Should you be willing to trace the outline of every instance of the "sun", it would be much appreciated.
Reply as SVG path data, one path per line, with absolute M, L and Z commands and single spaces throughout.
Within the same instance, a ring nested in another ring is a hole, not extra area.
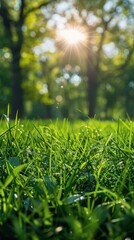
M 74 46 L 82 44 L 84 45 L 86 42 L 87 38 L 86 31 L 85 33 L 84 29 L 76 27 L 68 27 L 68 28 L 61 30 L 58 32 L 58 39 L 68 46 Z
M 82 63 L 85 58 L 87 51 L 89 43 L 89 39 L 88 41 L 89 35 L 87 30 L 85 26 L 69 25 L 65 27 L 63 28 L 65 29 L 58 29 L 56 36 L 57 35 L 56 41 L 57 39 L 57 47 L 61 50 L 63 54 L 68 60 L 68 61 L 73 62 L 76 58 L 78 62 Z
M 79 44 L 80 43 L 84 42 L 86 37 L 85 38 L 85 34 L 80 30 L 75 28 L 71 28 L 69 29 L 63 30 L 62 35 L 65 42 L 71 45 Z

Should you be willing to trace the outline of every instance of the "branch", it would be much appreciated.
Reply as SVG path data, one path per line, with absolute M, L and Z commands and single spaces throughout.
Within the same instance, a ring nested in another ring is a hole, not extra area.
M 23 25 L 24 21 L 24 12 L 25 4 L 25 0 L 21 0 L 21 5 L 19 17 L 19 22 L 21 26 Z
M 129 53 L 125 61 L 118 69 L 119 70 L 124 70 L 128 65 L 134 52 L 134 42 L 133 45 L 129 52 Z
M 28 14 L 37 10 L 48 5 L 49 3 L 57 1 L 55 0 L 48 0 L 46 1 L 45 1 L 41 3 L 37 6 L 31 8 L 27 10 L 28 11 L 24 14 L 24 18 L 27 17 Z
M 134 43 L 133 46 L 130 51 L 126 60 L 121 66 L 115 68 L 114 72 L 104 74 L 104 78 L 107 79 L 111 77 L 112 78 L 118 78 L 122 76 L 123 74 L 124 76 L 124 70 L 128 65 L 134 52 Z
M 98 48 L 97 55 L 96 68 L 98 72 L 99 69 L 100 57 L 102 49 L 103 43 L 105 39 L 105 35 L 108 28 L 108 25 L 112 20 L 116 13 L 116 8 L 115 8 L 111 16 L 108 21 L 105 21 L 103 17 L 104 28 L 100 39 L 100 40 Z
M 23 34 L 22 27 L 24 23 L 24 14 L 25 4 L 25 0 L 21 0 L 21 4 L 19 13 L 19 17 L 18 21 L 15 22 L 15 26 L 18 39 L 17 38 L 16 46 L 19 52 L 20 51 L 21 51 L 23 40 Z
M 6 6 L 3 0 L 1 0 L 0 13 L 1 16 L 3 20 L 3 24 L 5 29 L 6 34 L 8 35 L 8 40 L 10 45 L 12 42 L 12 38 L 11 23 L 12 22 L 10 16 L 10 15 Z
M 105 27 L 102 33 L 99 44 L 97 54 L 96 68 L 98 70 L 99 69 L 100 57 L 102 49 L 103 43 L 105 39 L 105 34 L 107 29 L 107 25 L 105 25 Z

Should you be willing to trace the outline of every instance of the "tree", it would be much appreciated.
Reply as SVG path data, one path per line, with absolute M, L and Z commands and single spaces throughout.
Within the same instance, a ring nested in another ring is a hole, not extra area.
M 24 103 L 23 101 L 24 93 L 22 85 L 23 81 L 21 62 L 22 56 L 23 47 L 25 40 L 25 33 L 24 29 L 28 27 L 27 25 L 26 27 L 26 21 L 30 15 L 31 13 L 38 14 L 42 14 L 38 11 L 43 7 L 45 7 L 52 2 L 55 2 L 50 0 L 42 1 L 37 0 L 36 2 L 34 1 L 22 0 L 18 1 L 18 0 L 11 1 L 1 0 L 0 3 L 0 23 L 3 24 L 3 32 L 1 32 L 1 38 L 3 38 L 2 45 L 1 43 L 1 48 L 7 48 L 11 55 L 11 71 L 12 75 L 11 80 L 12 95 L 11 106 L 11 118 L 15 118 L 17 111 L 19 115 L 19 117 L 22 117 L 24 113 Z M 32 21 L 31 17 L 30 20 Z
M 94 117 L 96 110 L 96 102 L 97 92 L 100 85 L 104 79 L 101 78 L 103 70 L 108 71 L 110 77 L 110 70 L 114 71 L 112 78 L 124 71 L 127 66 L 130 62 L 130 60 L 134 51 L 133 35 L 132 26 L 133 26 L 132 21 L 133 12 L 132 1 L 129 0 L 125 1 L 118 0 L 113 2 L 106 0 L 86 1 L 88 0 L 80 1 L 76 1 L 77 11 L 79 11 L 78 15 L 80 15 L 75 18 L 80 18 L 83 25 L 85 25 L 88 30 L 89 35 L 89 39 L 87 49 L 87 69 L 88 101 L 88 108 L 89 106 L 88 114 L 90 118 Z M 118 62 L 118 64 L 112 62 L 112 57 L 113 59 L 116 51 L 118 56 L 126 49 L 128 52 L 127 56 L 122 56 Z M 113 48 L 111 51 L 111 56 L 106 56 L 108 51 L 105 51 L 105 47 L 108 47 L 109 44 L 113 44 Z M 121 38 L 124 37 L 125 46 L 122 46 Z M 105 62 L 105 58 L 107 58 L 107 62 L 111 60 L 109 65 L 103 63 Z M 110 66 L 111 62 L 114 66 L 114 69 Z M 121 26 L 121 22 L 124 24 L 124 26 Z M 130 27 L 128 29 L 128 23 Z

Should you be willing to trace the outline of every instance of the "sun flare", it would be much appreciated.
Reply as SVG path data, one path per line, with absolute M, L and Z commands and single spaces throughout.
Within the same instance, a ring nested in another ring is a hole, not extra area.
M 86 34 L 84 30 L 80 28 L 81 29 L 74 27 L 69 27 L 66 29 L 62 30 L 58 33 L 58 37 L 60 41 L 64 42 L 66 45 L 70 46 L 74 45 L 85 44 L 85 43 L 87 39 L 87 38 Z

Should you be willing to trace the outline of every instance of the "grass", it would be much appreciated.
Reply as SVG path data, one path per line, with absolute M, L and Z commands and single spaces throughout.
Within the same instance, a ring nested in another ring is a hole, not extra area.
M 100 240 L 130 240 L 134 239 L 134 123 L 131 121 L 122 121 L 121 119 L 116 122 L 102 122 L 95 120 L 90 120 L 87 122 L 78 122 L 71 123 L 66 120 L 53 122 L 37 121 L 22 122 L 16 121 L 11 123 L 7 117 L 0 121 L 0 240 L 8 239 L 29 240 L 51 239 L 56 240 Z

